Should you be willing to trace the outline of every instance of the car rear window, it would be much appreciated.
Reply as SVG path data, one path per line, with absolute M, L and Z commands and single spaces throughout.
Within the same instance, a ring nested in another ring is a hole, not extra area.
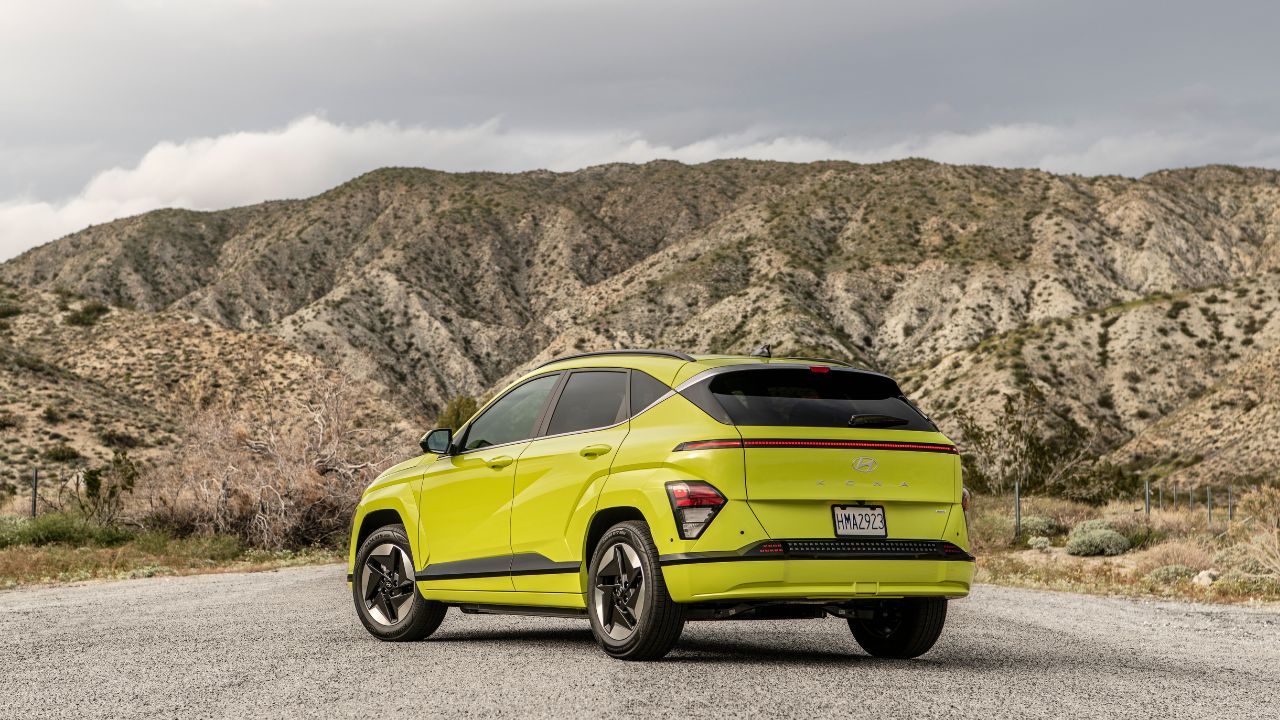
M 859 428 L 936 431 L 936 426 L 910 403 L 893 380 L 879 375 L 864 372 L 823 367 L 819 370 L 808 368 L 769 368 L 736 370 L 717 374 L 682 391 L 685 396 L 722 423 L 747 426 L 791 426 Z

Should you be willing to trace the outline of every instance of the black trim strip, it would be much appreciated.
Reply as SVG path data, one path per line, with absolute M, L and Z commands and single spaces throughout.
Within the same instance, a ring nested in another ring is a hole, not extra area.
M 354 582 L 353 581 L 354 577 L 353 573 L 347 573 L 346 578 L 348 583 Z
M 587 614 L 586 610 L 581 608 L 539 606 L 495 605 L 491 604 L 462 603 L 454 605 L 464 613 L 469 614 L 489 614 L 573 618 L 584 618 Z
M 861 538 L 778 539 L 758 542 L 735 551 L 722 551 L 668 554 L 658 557 L 661 566 L 715 562 L 790 560 L 900 560 L 973 561 L 974 557 L 958 546 L 946 541 L 928 540 Z
M 581 562 L 555 562 L 538 553 L 522 553 L 513 555 L 499 556 L 430 564 L 415 574 L 415 580 L 420 581 L 546 574 L 573 573 L 580 572 Z

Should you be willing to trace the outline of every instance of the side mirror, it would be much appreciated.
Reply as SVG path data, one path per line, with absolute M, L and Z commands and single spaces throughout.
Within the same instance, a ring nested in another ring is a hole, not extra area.
M 447 454 L 452 440 L 453 431 L 448 428 L 439 428 L 431 431 L 425 434 L 420 440 L 420 446 L 424 452 L 440 455 Z

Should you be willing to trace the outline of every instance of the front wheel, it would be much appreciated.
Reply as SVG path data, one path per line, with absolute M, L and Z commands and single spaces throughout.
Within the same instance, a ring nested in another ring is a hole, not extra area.
M 390 641 L 409 641 L 422 639 L 430 635 L 439 627 L 447 610 L 447 605 L 424 599 L 416 588 L 410 544 L 403 525 L 396 524 L 383 527 L 371 533 L 358 549 L 352 582 L 353 600 L 362 623 L 371 634 L 380 639 Z
M 678 640 L 684 625 L 683 608 L 670 597 L 658 564 L 658 554 L 647 527 L 642 521 L 627 521 L 614 526 L 607 531 L 597 545 L 589 565 L 587 598 L 591 627 L 598 644 L 612 657 L 628 660 L 654 660 L 665 656 Z
M 931 649 L 941 634 L 946 619 L 947 603 L 946 598 L 905 598 L 880 601 L 869 618 L 850 618 L 848 622 L 857 643 L 869 654 L 876 657 L 903 659 L 918 657 Z

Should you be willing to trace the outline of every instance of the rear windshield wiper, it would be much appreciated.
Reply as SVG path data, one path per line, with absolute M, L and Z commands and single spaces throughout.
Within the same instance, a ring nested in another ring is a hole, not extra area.
M 849 427 L 868 428 L 882 428 L 895 427 L 909 424 L 911 422 L 907 419 L 881 414 L 855 414 L 849 418 L 848 423 Z

